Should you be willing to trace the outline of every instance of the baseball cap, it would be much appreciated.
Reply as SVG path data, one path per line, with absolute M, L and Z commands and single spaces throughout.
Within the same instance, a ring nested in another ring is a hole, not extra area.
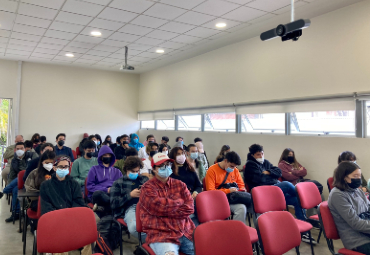
M 160 153 L 156 153 L 152 158 L 151 164 L 153 168 L 155 164 L 157 166 L 167 161 L 174 162 L 174 160 L 170 159 L 166 154 Z
M 169 141 L 169 138 L 167 136 L 163 136 L 162 139 L 163 140 L 167 142 Z

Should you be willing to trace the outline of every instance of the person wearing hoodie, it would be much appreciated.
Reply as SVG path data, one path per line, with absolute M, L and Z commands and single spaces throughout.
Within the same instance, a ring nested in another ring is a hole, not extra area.
M 98 157 L 98 165 L 92 167 L 89 172 L 87 177 L 87 181 L 88 199 L 91 200 L 94 205 L 93 210 L 96 211 L 101 212 L 105 214 L 110 213 L 110 189 L 115 181 L 121 177 L 122 177 L 121 171 L 113 166 L 115 162 L 115 156 L 111 149 L 107 146 L 102 146 L 99 152 Z
M 143 144 L 139 142 L 139 137 L 136 133 L 132 133 L 130 139 L 131 137 L 131 142 L 129 143 L 129 147 L 133 147 L 134 148 L 138 151 L 145 146 Z

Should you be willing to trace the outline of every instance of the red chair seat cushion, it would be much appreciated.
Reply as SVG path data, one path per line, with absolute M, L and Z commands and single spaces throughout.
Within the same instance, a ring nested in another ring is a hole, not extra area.
M 354 251 L 343 248 L 338 251 L 339 254 L 348 255 L 363 255 L 365 254 Z
M 296 222 L 300 233 L 306 232 L 312 229 L 313 226 L 309 223 L 301 220 L 295 219 Z
M 127 225 L 125 221 L 121 218 L 117 218 L 119 219 L 116 219 L 118 223 L 119 223 L 124 226 L 127 227 Z
M 251 227 L 248 227 L 248 231 L 250 238 L 252 244 L 257 242 L 258 241 L 258 237 L 257 230 Z
M 308 217 L 313 220 L 319 221 L 319 216 L 318 215 L 315 215 Z
M 39 218 L 37 214 L 38 213 L 34 211 L 29 208 L 28 210 L 27 208 L 27 214 L 28 218 L 33 219 L 38 219 Z

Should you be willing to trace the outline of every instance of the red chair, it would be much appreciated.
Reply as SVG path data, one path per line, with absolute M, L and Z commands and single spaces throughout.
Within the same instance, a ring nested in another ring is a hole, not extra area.
M 268 212 L 261 215 L 257 220 L 257 229 L 259 237 L 261 247 L 264 255 L 280 255 L 285 253 L 295 247 L 297 255 L 299 255 L 299 246 L 301 242 L 301 237 L 300 232 L 293 216 L 289 212 L 283 211 L 275 211 L 273 212 Z
M 124 230 L 128 235 L 129 240 L 130 238 L 130 232 L 128 231 L 128 227 L 125 221 L 121 218 L 118 218 L 113 220 L 118 224 L 120 231 L 120 235 L 121 237 L 119 242 L 120 250 L 120 255 L 123 255 L 123 242 L 122 238 L 123 232 Z
M 298 201 L 302 208 L 302 210 L 305 209 L 309 209 L 316 208 L 322 201 L 322 199 L 319 190 L 316 185 L 312 182 L 299 182 L 295 187 L 297 193 L 297 197 Z M 307 221 L 312 221 L 318 223 L 319 223 L 319 218 L 317 214 L 311 216 L 307 218 L 306 214 L 303 210 L 303 214 Z M 317 243 L 319 243 L 322 231 L 322 228 L 320 227 L 319 237 L 318 235 Z
M 80 153 L 79 147 L 76 147 L 76 152 L 77 156 L 81 156 L 81 151 Z
M 77 154 L 75 150 L 72 150 L 72 152 L 74 159 L 77 159 Z
M 76 207 L 74 208 L 61 209 L 47 213 L 41 216 L 38 222 L 38 228 L 35 232 L 35 237 L 37 241 L 37 251 L 40 253 L 61 253 L 75 250 L 85 246 L 91 243 L 93 251 L 93 244 L 97 239 L 98 236 L 97 227 L 94 214 L 90 209 L 83 207 Z M 36 231 L 37 233 L 37 239 L 36 236 Z
M 284 211 L 286 208 L 286 203 L 284 195 L 282 191 L 279 187 L 275 186 L 259 186 L 252 189 L 252 198 L 256 219 L 258 214 L 263 214 L 270 211 Z M 294 219 L 298 228 L 300 233 L 304 233 L 308 232 L 309 234 L 312 254 L 314 254 L 313 246 L 311 238 L 311 233 L 312 225 L 309 223 L 298 219 Z
M 41 199 L 39 196 L 38 201 L 37 213 L 29 208 L 25 214 L 23 228 L 22 234 L 23 248 L 23 254 L 25 254 L 26 244 L 27 226 L 29 218 L 30 219 L 34 220 L 38 220 L 40 218 L 41 214 Z M 35 250 L 35 247 L 34 248 Z
M 239 221 L 212 221 L 199 225 L 195 230 L 193 234 L 194 250 L 195 254 L 200 255 L 208 255 L 210 254 L 215 255 L 236 254 L 253 255 L 253 251 L 249 234 L 248 227 L 243 223 Z
M 90 209 L 94 209 L 93 208 L 94 205 L 88 200 L 88 196 L 87 181 L 87 177 L 85 180 L 85 190 L 84 188 L 85 193 L 84 198 L 85 196 L 85 202 Z
M 327 184 L 329 192 L 334 188 L 333 184 L 334 180 L 334 179 L 335 178 L 331 177 L 327 179 Z
M 18 184 L 18 190 L 20 190 L 24 188 L 24 183 L 23 178 L 26 171 L 27 170 L 22 170 L 18 173 L 17 182 L 18 180 L 17 186 Z M 20 211 L 19 220 L 20 218 L 19 223 L 19 230 L 21 230 L 21 220 L 23 216 L 23 214 L 22 210 Z M 14 216 L 15 212 L 15 208 L 12 208 L 12 213 Z M 13 216 L 13 224 L 15 224 L 15 219 Z
M 203 191 L 207 191 L 206 186 L 205 176 L 202 181 L 203 187 Z
M 364 254 L 343 248 L 338 251 L 338 253 L 335 252 L 334 247 L 333 240 L 336 240 L 340 239 L 335 223 L 329 208 L 328 203 L 326 200 L 319 205 L 318 210 L 319 219 L 324 233 L 325 239 L 326 237 L 328 247 L 330 251 L 333 255 L 339 254 L 348 255 L 364 255 Z
M 221 191 L 217 190 L 212 190 L 199 193 L 196 198 L 196 206 L 198 219 L 200 223 L 203 223 L 211 221 L 220 220 L 224 220 L 228 219 L 231 213 L 229 203 L 225 193 Z M 247 228 L 249 232 L 250 239 L 252 244 L 255 244 L 256 249 L 258 255 L 259 254 L 258 243 L 258 237 L 257 232 L 254 228 L 248 227 Z

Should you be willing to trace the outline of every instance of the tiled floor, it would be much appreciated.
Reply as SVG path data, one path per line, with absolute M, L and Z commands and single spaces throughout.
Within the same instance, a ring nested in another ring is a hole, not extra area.
M 19 222 L 17 220 L 15 226 L 11 223 L 5 223 L 5 219 L 10 216 L 9 207 L 6 200 L 6 195 L 0 201 L 0 255 L 22 255 L 23 244 L 21 240 L 22 235 L 18 231 Z M 124 250 L 123 254 L 127 255 L 132 254 L 137 244 L 137 240 L 133 237 L 128 241 L 126 235 L 123 239 L 132 243 L 124 243 Z M 329 255 L 330 253 L 327 247 L 326 242 L 324 237 L 322 236 L 320 244 L 315 245 L 315 254 L 320 255 Z M 32 255 L 33 236 L 30 232 L 28 227 L 27 238 L 26 255 Z M 307 255 L 311 254 L 310 245 L 303 242 L 300 247 L 300 251 L 302 255 Z M 336 250 L 343 247 L 341 241 L 336 241 L 335 244 Z M 314 229 L 312 232 L 314 238 L 317 238 L 319 231 Z M 119 248 L 114 251 L 114 255 L 119 255 Z M 295 254 L 294 250 L 285 253 L 291 255 Z

